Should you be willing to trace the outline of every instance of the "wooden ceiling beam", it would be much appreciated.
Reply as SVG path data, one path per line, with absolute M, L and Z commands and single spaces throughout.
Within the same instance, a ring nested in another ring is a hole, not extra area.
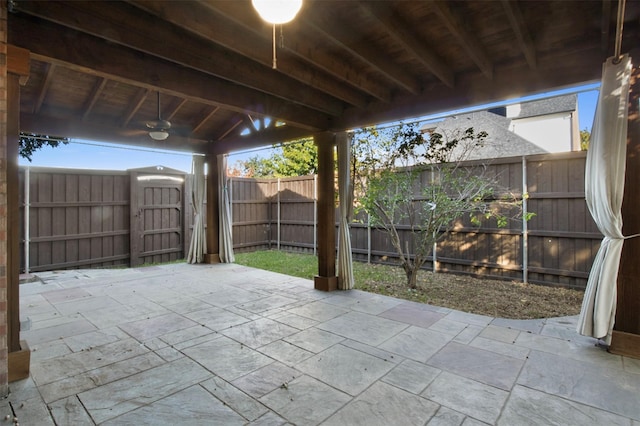
M 217 141 L 221 140 L 225 138 L 229 135 L 239 126 L 244 122 L 242 116 L 238 115 L 234 120 L 231 125 L 227 127 L 221 132 L 213 138 L 212 139 L 213 141 Z
M 200 118 L 198 120 L 197 124 L 194 126 L 193 131 L 194 134 L 198 133 L 207 122 L 219 111 L 220 107 L 210 107 L 206 113 Z
M 532 38 L 528 30 L 520 9 L 516 1 L 510 0 L 502 0 L 502 4 L 508 20 L 515 34 L 519 46 L 525 57 L 525 58 L 531 69 L 537 69 L 537 60 L 535 46 Z
M 132 134 L 130 130 L 117 127 L 112 123 L 91 121 L 91 123 L 77 119 L 63 120 L 53 117 L 21 113 L 20 118 L 21 131 L 39 134 L 52 134 L 80 139 L 85 139 L 111 143 L 118 143 L 181 151 L 206 153 L 206 141 L 198 139 L 182 137 L 172 133 L 166 141 L 158 142 L 150 138 L 147 133 L 143 131 Z
M 272 95 L 287 99 L 331 115 L 339 115 L 343 109 L 343 104 L 333 95 L 308 87 L 285 75 L 277 73 L 265 73 L 264 67 L 239 55 L 178 30 L 173 26 L 132 6 L 112 1 L 107 9 L 101 2 L 68 2 L 32 1 L 17 4 L 20 11 L 58 24 L 174 62 Z
M 132 100 L 122 118 L 121 123 L 121 127 L 127 127 L 133 117 L 138 111 L 144 102 L 147 98 L 150 91 L 144 88 L 140 88 Z
M 97 77 L 95 83 L 91 92 L 83 106 L 82 111 L 82 119 L 83 121 L 87 119 L 105 87 L 108 79 L 101 77 Z
M 12 15 L 9 27 L 9 38 L 13 44 L 31 51 L 32 58 L 46 62 L 54 63 L 82 72 L 152 90 L 159 90 L 165 93 L 207 105 L 220 106 L 233 111 L 277 118 L 294 125 L 311 130 L 325 128 L 330 116 L 302 106 L 286 102 L 281 99 L 240 86 L 230 84 L 194 70 L 179 66 L 157 58 L 144 55 L 116 45 L 102 42 L 94 37 L 69 29 L 63 29 L 54 23 L 38 22 L 38 31 L 32 31 L 34 23 L 20 15 Z M 105 61 L 104 58 L 117 58 L 117 61 Z
M 336 21 L 336 17 L 330 17 L 314 15 L 308 17 L 308 21 L 312 29 L 326 38 L 331 40 L 352 55 L 358 58 L 374 68 L 387 79 L 410 93 L 415 94 L 419 93 L 421 90 L 420 82 L 405 69 L 381 55 L 379 49 L 368 43 L 358 42 L 354 42 L 351 32 L 348 25 Z
M 47 64 L 47 68 L 45 77 L 40 88 L 37 99 L 33 107 L 33 113 L 38 113 L 43 103 L 47 93 L 53 80 L 53 76 L 55 71 L 56 66 L 53 64 Z
M 171 121 L 180 109 L 187 103 L 187 99 L 181 98 L 177 98 L 171 105 L 167 107 L 165 111 L 163 111 L 165 115 L 167 120 Z
M 442 22 L 465 50 L 467 54 L 473 60 L 484 75 L 489 79 L 493 79 L 493 64 L 485 50 L 476 37 L 471 34 L 467 31 L 462 19 L 454 13 L 446 1 L 434 0 L 431 4 Z
M 378 82 L 373 80 L 359 70 L 354 68 L 351 63 L 344 61 L 325 51 L 322 47 L 326 42 L 322 40 L 309 40 L 305 35 L 303 26 L 298 26 L 295 19 L 293 22 L 283 25 L 282 29 L 284 36 L 284 45 L 277 53 L 289 52 L 303 61 L 307 62 L 336 78 L 382 101 L 388 101 L 392 98 L 390 91 Z M 260 39 L 261 43 L 256 44 L 270 45 L 272 41 L 272 27 L 260 19 L 257 13 L 248 3 L 235 1 L 223 1 L 206 3 L 210 8 L 238 25 L 244 33 L 250 32 Z M 238 39 L 237 34 L 232 41 L 232 45 L 237 45 Z M 253 49 L 245 49 L 249 51 Z
M 602 0 L 602 8 L 601 31 L 601 48 L 603 53 L 606 54 L 608 53 L 611 28 L 612 2 L 611 0 Z
M 533 71 L 524 60 L 518 65 L 511 64 L 494 68 L 494 79 L 489 81 L 482 75 L 478 73 L 461 74 L 457 79 L 456 87 L 451 89 L 438 85 L 418 96 L 405 96 L 396 98 L 391 105 L 379 103 L 371 105 L 366 111 L 350 109 L 332 123 L 331 129 L 346 129 L 420 117 L 454 110 L 463 107 L 471 107 L 564 88 L 569 88 L 600 81 L 602 57 L 599 45 L 577 43 L 553 54 L 539 57 L 538 68 Z
M 363 10 L 367 10 L 384 27 L 386 31 L 402 45 L 406 51 L 412 54 L 415 58 L 421 62 L 441 81 L 450 88 L 455 86 L 454 76 L 452 71 L 435 52 L 428 48 L 426 42 L 415 38 L 415 33 L 411 32 L 411 26 L 402 19 L 391 7 L 386 1 L 375 1 L 373 2 L 359 2 L 362 6 Z
M 309 132 L 303 129 L 290 126 L 282 126 L 280 127 L 270 127 L 259 132 L 255 132 L 249 135 L 232 137 L 226 137 L 225 139 L 214 142 L 209 145 L 209 154 L 222 154 L 227 153 L 270 145 L 277 143 L 281 143 L 299 139 L 310 136 Z
M 362 91 L 317 71 L 308 66 L 304 66 L 300 61 L 290 60 L 281 60 L 277 70 L 272 70 L 272 48 L 270 34 L 268 40 L 265 35 L 258 36 L 254 31 L 247 31 L 241 26 L 224 17 L 208 4 L 190 4 L 186 7 L 180 2 L 160 2 L 144 0 L 131 1 L 131 4 L 158 17 L 210 41 L 232 51 L 223 53 L 221 57 L 230 62 L 228 58 L 236 58 L 233 52 L 260 65 L 253 72 L 258 82 L 272 80 L 278 75 L 287 77 L 303 84 L 304 91 L 296 84 L 289 90 L 296 91 L 298 96 L 313 94 L 315 89 L 354 106 L 365 107 L 369 99 Z M 286 87 L 276 86 L 281 93 L 287 93 Z

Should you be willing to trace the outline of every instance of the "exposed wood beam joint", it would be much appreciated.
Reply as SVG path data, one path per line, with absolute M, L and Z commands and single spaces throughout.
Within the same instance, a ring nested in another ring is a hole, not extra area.
M 510 24 L 516 36 L 520 48 L 523 53 L 530 68 L 535 70 L 537 67 L 537 61 L 535 47 L 531 36 L 528 30 L 520 9 L 517 3 L 511 0 L 502 0 L 502 4 Z
M 476 64 L 483 74 L 489 79 L 493 79 L 493 65 L 485 50 L 476 37 L 471 35 L 466 29 L 461 18 L 452 11 L 447 2 L 435 0 L 431 2 L 437 14 L 448 29 L 461 45 Z

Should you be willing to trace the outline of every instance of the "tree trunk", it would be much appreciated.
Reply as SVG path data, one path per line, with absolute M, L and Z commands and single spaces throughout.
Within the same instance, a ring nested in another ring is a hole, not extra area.
M 409 268 L 405 270 L 407 278 L 407 283 L 410 289 L 416 289 L 417 287 L 417 279 L 419 268 Z

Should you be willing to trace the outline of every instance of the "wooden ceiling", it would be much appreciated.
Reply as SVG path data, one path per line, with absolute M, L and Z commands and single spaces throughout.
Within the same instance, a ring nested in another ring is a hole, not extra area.
M 296 138 L 322 131 L 334 131 L 406 118 L 592 82 L 600 78 L 602 62 L 613 53 L 618 1 L 507 1 L 407 1 L 351 1 L 305 0 L 297 19 L 276 31 L 283 44 L 277 48 L 277 69 L 272 69 L 272 27 L 261 20 L 248 0 L 220 1 L 30 1 L 10 0 L 8 43 L 31 51 L 31 76 L 21 92 L 21 129 L 26 132 L 201 152 L 222 153 Z M 639 2 L 626 0 L 623 48 L 638 46 Z M 173 124 L 168 140 L 155 143 L 146 133 L 145 122 L 157 118 L 157 92 L 161 94 L 161 116 Z

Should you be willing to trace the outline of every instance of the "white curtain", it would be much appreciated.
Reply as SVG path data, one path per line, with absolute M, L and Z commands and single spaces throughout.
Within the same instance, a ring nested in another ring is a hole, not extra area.
M 339 212 L 340 216 L 339 221 L 338 248 L 338 288 L 342 290 L 352 289 L 354 284 L 352 261 L 351 243 L 348 216 L 351 204 L 350 177 L 350 165 L 351 151 L 350 142 L 348 136 L 344 131 L 337 135 L 338 169 L 339 207 Z
M 585 182 L 586 199 L 591 214 L 604 237 L 591 269 L 580 315 L 577 331 L 581 334 L 605 340 L 609 345 L 615 320 L 617 291 L 616 284 L 623 242 L 621 209 L 624 190 L 626 158 L 627 122 L 627 108 L 631 68 L 631 61 L 628 55 L 624 55 L 619 63 L 614 63 L 613 58 L 609 58 L 603 66 L 602 82 L 586 161 Z
M 217 156 L 219 191 L 218 189 L 219 199 L 219 254 L 221 262 L 226 263 L 232 263 L 235 261 L 233 249 L 232 230 L 232 222 L 230 210 L 230 200 L 228 188 L 227 167 L 227 157 L 221 154 Z
M 207 250 L 204 223 L 205 212 L 204 210 L 205 188 L 205 181 L 204 168 L 205 160 L 204 156 L 194 156 L 192 166 L 192 186 L 191 201 L 193 208 L 194 215 L 193 222 L 193 230 L 187 260 L 188 263 L 199 263 L 203 262 L 204 256 Z

